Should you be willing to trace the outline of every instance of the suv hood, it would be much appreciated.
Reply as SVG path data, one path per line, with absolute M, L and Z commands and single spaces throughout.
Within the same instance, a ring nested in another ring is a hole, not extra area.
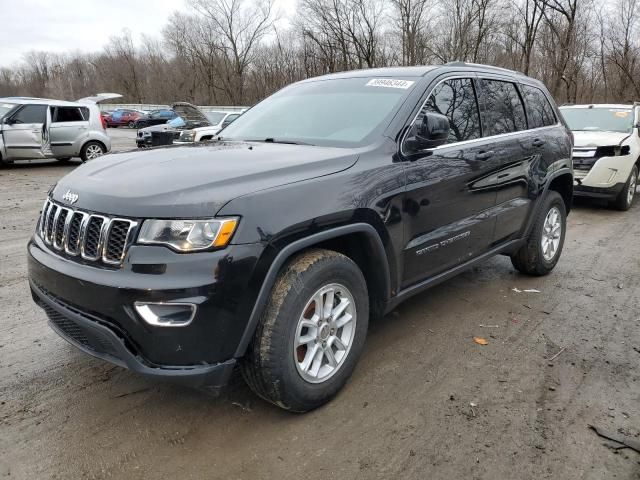
M 228 142 L 219 144 L 205 144 L 155 149 L 106 155 L 83 165 L 61 179 L 51 193 L 55 201 L 66 205 L 63 197 L 68 190 L 79 195 L 74 208 L 111 215 L 139 218 L 201 218 L 212 217 L 228 202 L 237 197 L 261 190 L 331 174 L 347 169 L 356 163 L 358 152 L 349 149 L 262 143 Z
M 629 133 L 594 131 L 573 131 L 574 139 L 574 147 L 586 147 L 609 146 L 619 145 L 631 135 Z

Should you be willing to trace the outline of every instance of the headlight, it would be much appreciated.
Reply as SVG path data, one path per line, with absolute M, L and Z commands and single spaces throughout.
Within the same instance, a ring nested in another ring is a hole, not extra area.
M 181 252 L 190 252 L 204 250 L 211 248 L 222 248 L 228 244 L 238 224 L 238 218 L 225 218 L 223 219 L 199 220 L 145 220 L 138 236 L 138 243 L 147 244 L 161 244 Z
M 193 142 L 195 138 L 195 132 L 191 131 L 185 131 L 180 134 L 179 141 Z

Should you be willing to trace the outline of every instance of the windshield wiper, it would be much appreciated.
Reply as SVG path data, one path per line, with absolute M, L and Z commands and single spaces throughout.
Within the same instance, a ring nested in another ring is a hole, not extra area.
M 242 139 L 230 138 L 219 136 L 217 138 L 218 141 L 237 141 L 252 142 L 269 143 L 286 144 L 295 145 L 312 146 L 316 145 L 309 143 L 300 141 L 277 139 L 273 137 L 269 137 L 264 139 Z

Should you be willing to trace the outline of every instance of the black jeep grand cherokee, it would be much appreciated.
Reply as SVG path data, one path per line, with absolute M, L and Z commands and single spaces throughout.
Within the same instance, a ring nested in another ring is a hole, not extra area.
M 252 390 L 265 399 L 292 411 L 308 411 L 330 400 L 348 380 L 363 349 L 369 318 L 384 314 L 405 299 L 495 254 L 509 254 L 516 269 L 535 276 L 551 272 L 561 253 L 572 194 L 571 135 L 543 84 L 518 73 L 496 68 L 456 63 L 442 66 L 353 71 L 298 82 L 265 99 L 224 130 L 216 143 L 109 155 L 83 165 L 59 181 L 46 200 L 36 233 L 28 245 L 30 283 L 34 300 L 45 309 L 54 330 L 83 351 L 145 375 L 169 378 L 202 388 L 224 385 L 237 364 Z

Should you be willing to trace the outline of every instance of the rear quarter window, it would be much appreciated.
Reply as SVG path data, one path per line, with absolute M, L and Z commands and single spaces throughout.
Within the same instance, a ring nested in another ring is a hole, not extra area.
M 527 109 L 529 128 L 537 128 L 554 125 L 557 121 L 553 108 L 543 91 L 536 87 L 525 85 L 521 85 L 521 89 Z

